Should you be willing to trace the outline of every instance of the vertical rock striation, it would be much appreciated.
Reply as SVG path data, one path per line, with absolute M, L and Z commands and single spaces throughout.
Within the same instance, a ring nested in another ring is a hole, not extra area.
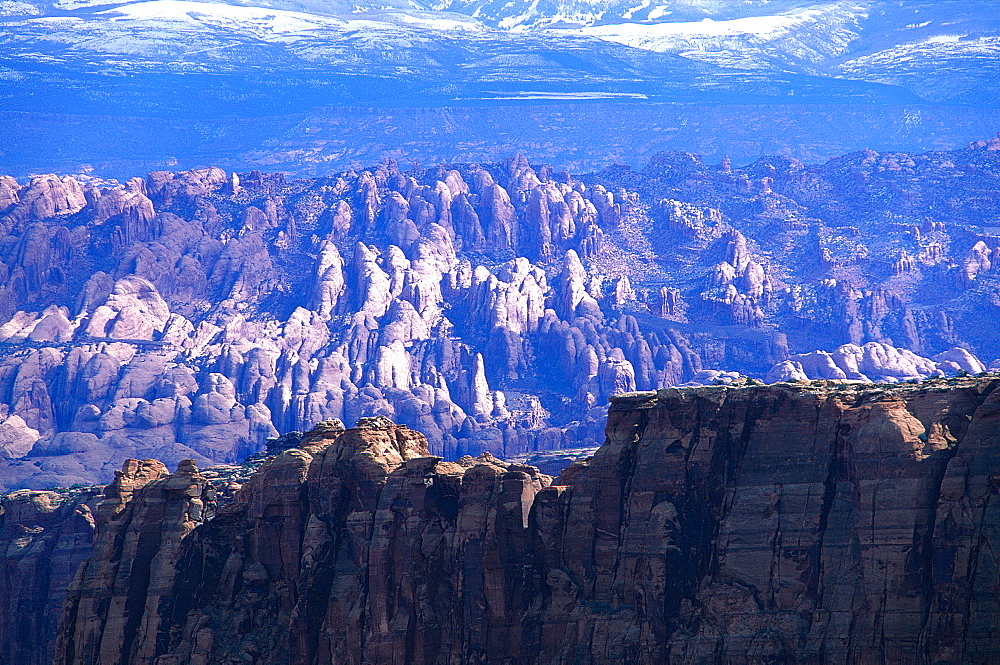
M 1000 379 L 968 378 L 884 387 L 829 383 L 721 386 L 626 394 L 612 399 L 604 444 L 591 459 L 570 465 L 555 482 L 532 467 L 498 461 L 487 453 L 449 463 L 429 455 L 423 435 L 382 418 L 365 419 L 353 430 L 325 423 L 269 462 L 213 517 L 205 483 L 188 463 L 171 476 L 153 462 L 131 463 L 105 493 L 93 555 L 71 587 L 54 662 L 67 665 L 127 663 L 710 663 L 993 663 L 1000 654 L 997 549 L 1000 521 L 994 502 L 1000 483 Z
M 95 523 L 94 514 L 98 498 L 96 489 L 71 492 L 61 492 L 22 490 L 0 497 L 0 663 L 23 665 L 47 665 L 52 662 L 54 640 L 66 590 L 80 565 L 91 556 Z
M 57 640 L 55 663 L 152 663 L 160 649 L 161 631 L 169 627 L 167 616 L 160 616 L 159 609 L 170 603 L 175 590 L 176 564 L 186 536 L 207 517 L 214 501 L 214 491 L 189 460 L 181 463 L 175 473 L 169 474 L 165 466 L 156 460 L 129 460 L 106 490 L 97 510 L 99 523 L 91 558 L 81 566 L 67 592 L 66 616 L 84 616 L 89 620 L 68 623 L 62 627 Z

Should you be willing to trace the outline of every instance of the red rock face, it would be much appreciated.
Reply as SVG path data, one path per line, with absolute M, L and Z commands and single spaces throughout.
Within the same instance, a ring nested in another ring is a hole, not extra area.
M 428 455 L 423 435 L 378 417 L 348 431 L 321 427 L 269 462 L 214 516 L 207 482 L 188 465 L 168 477 L 152 463 L 134 463 L 106 492 L 93 554 L 70 589 L 55 659 L 56 664 L 169 663 L 838 663 L 995 662 L 1000 654 L 998 571 L 992 553 L 1000 533 L 995 497 L 1000 476 L 1000 380 L 971 378 L 890 388 L 825 383 L 665 390 L 621 396 L 612 401 L 605 445 L 587 462 L 573 464 L 554 482 L 534 469 L 482 456 L 447 463 Z

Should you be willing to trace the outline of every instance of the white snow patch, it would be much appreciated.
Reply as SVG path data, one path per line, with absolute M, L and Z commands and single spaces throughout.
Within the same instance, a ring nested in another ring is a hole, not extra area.
M 636 12 L 646 8 L 651 4 L 651 0 L 644 0 L 638 5 L 630 8 L 625 12 L 623 14 L 623 18 L 630 21 L 632 17 Z
M 581 33 L 609 39 L 613 41 L 650 41 L 674 36 L 685 37 L 711 37 L 745 35 L 754 35 L 760 37 L 773 37 L 801 24 L 804 19 L 815 17 L 816 12 L 812 10 L 793 15 L 782 15 L 751 17 L 721 21 L 717 21 L 707 18 L 697 22 L 684 22 L 649 24 L 624 24 L 601 26 L 594 26 L 580 29 Z
M 168 21 L 215 27 L 247 27 L 272 33 L 300 33 L 332 28 L 343 28 L 347 22 L 335 18 L 290 11 L 185 0 L 153 0 L 118 7 L 100 13 L 112 15 L 113 21 Z
M 415 26 L 432 30 L 446 31 L 459 30 L 473 31 L 480 32 L 486 30 L 485 26 L 477 21 L 428 16 L 408 14 L 399 14 L 398 18 L 402 24 Z
M 112 0 L 58 0 L 54 6 L 59 9 L 71 11 L 84 8 L 95 7 L 106 5 L 112 5 L 117 4 Z
M 268 42 L 283 43 L 335 39 L 350 32 L 360 31 L 393 32 L 402 36 L 409 33 L 418 34 L 426 30 L 429 35 L 454 31 L 477 32 L 485 30 L 485 26 L 474 20 L 452 15 L 438 16 L 428 12 L 408 13 L 397 9 L 371 15 L 361 14 L 346 18 L 267 8 L 190 0 L 152 0 L 130 4 L 99 12 L 110 19 L 112 24 L 127 32 L 137 30 L 148 36 L 150 30 L 166 35 L 227 32 Z M 219 48 L 215 43 L 210 48 Z
M 9 16 L 38 16 L 42 11 L 33 5 L 27 3 L 9 0 L 0 0 L 0 17 Z
M 933 44 L 959 43 L 965 36 L 961 35 L 935 35 L 926 39 L 923 43 Z
M 623 23 L 582 27 L 572 30 L 549 30 L 554 33 L 584 35 L 649 51 L 674 53 L 690 58 L 729 67 L 748 69 L 769 68 L 774 59 L 818 63 L 845 53 L 849 45 L 859 34 L 859 22 L 868 12 L 867 5 L 855 2 L 841 2 L 833 4 L 814 5 L 793 11 L 725 20 L 704 19 L 699 21 L 648 23 Z M 652 17 L 663 7 L 659 7 L 648 15 Z
M 647 17 L 649 20 L 653 20 L 663 17 L 667 12 L 667 8 L 661 5 L 650 11 Z

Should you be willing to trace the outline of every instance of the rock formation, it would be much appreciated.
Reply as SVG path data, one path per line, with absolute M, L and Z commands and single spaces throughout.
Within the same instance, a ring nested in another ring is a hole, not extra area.
M 842 345 L 830 353 L 823 351 L 793 355 L 783 362 L 774 365 L 765 378 L 768 383 L 790 380 L 824 379 L 887 383 L 922 380 L 934 376 L 952 375 L 957 373 L 978 374 L 986 371 L 986 367 L 974 356 L 963 348 L 956 347 L 929 358 L 922 357 L 906 349 L 898 349 L 890 345 L 874 342 L 870 342 L 862 346 L 851 344 Z
M 403 170 L 394 161 L 312 180 L 287 181 L 279 174 L 231 174 L 214 167 L 179 173 L 157 172 L 121 183 L 68 177 L 0 178 L 0 486 L 42 488 L 109 481 L 128 458 L 157 458 L 172 468 L 183 458 L 205 464 L 237 462 L 281 431 L 305 431 L 322 420 L 385 416 L 426 432 L 431 451 L 450 460 L 487 451 L 502 458 L 534 451 L 597 446 L 607 398 L 617 392 L 730 381 L 742 375 L 771 379 L 848 377 L 885 381 L 974 371 L 1000 357 L 994 323 L 1000 311 L 1000 233 L 985 221 L 996 217 L 998 153 L 975 145 L 963 150 L 922 155 L 851 154 L 817 167 L 772 157 L 743 168 L 720 169 L 688 154 L 661 154 L 640 172 L 618 167 L 580 177 L 532 164 L 521 154 L 501 164 L 453 164 Z
M 968 377 L 886 387 L 820 381 L 769 386 L 748 383 L 625 394 L 612 399 L 604 446 L 553 480 L 531 467 L 499 461 L 487 453 L 450 462 L 429 455 L 423 435 L 378 416 L 344 432 L 338 423 L 323 424 L 268 461 L 229 501 L 220 501 L 208 480 L 185 461 L 172 475 L 156 462 L 128 462 L 94 510 L 97 522 L 93 553 L 70 586 L 54 658 L 57 664 L 269 662 L 312 663 L 556 663 L 993 662 L 1000 650 L 995 549 L 1000 527 L 995 499 L 1000 471 L 1000 379 Z

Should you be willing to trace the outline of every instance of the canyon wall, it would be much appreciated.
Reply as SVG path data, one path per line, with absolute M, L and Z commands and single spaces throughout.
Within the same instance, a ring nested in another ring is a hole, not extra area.
M 1000 379 L 968 377 L 894 386 L 814 382 L 679 388 L 621 395 L 612 399 L 604 444 L 589 460 L 572 464 L 555 480 L 530 467 L 500 461 L 486 453 L 449 462 L 429 455 L 423 435 L 382 418 L 363 419 L 357 428 L 317 427 L 295 447 L 269 459 L 230 499 L 221 501 L 214 485 L 189 462 L 171 473 L 156 461 L 128 462 L 94 510 L 98 525 L 92 554 L 69 588 L 54 661 L 60 665 L 158 663 L 817 663 L 987 663 L 1000 656 L 997 548 L 1000 520 L 994 500 L 1000 485 Z
M 61 493 L 46 491 L 21 490 L 0 497 L 0 662 L 4 665 L 49 665 L 52 660 L 56 631 L 67 589 L 80 565 L 91 556 L 95 521 L 94 512 L 102 499 L 98 487 L 85 490 Z
M 498 457 L 600 444 L 607 398 L 614 393 L 731 380 L 737 376 L 908 381 L 942 373 L 979 372 L 1000 356 L 994 323 L 1000 309 L 1000 227 L 990 226 L 1000 213 L 1000 139 L 958 150 L 917 155 L 865 151 L 812 167 L 787 158 L 767 158 L 741 169 L 682 153 L 658 154 L 642 172 L 619 166 L 579 177 L 516 156 L 502 163 L 400 167 L 395 162 L 306 181 L 255 172 L 237 175 L 213 168 L 178 173 L 158 172 L 123 182 L 39 175 L 26 182 L 0 176 L 0 487 L 46 488 L 109 482 L 127 458 L 156 458 L 171 466 L 190 458 L 200 465 L 236 462 L 259 450 L 279 432 L 304 431 L 322 420 L 385 416 L 426 433 L 432 452 L 449 460 L 486 451 Z

